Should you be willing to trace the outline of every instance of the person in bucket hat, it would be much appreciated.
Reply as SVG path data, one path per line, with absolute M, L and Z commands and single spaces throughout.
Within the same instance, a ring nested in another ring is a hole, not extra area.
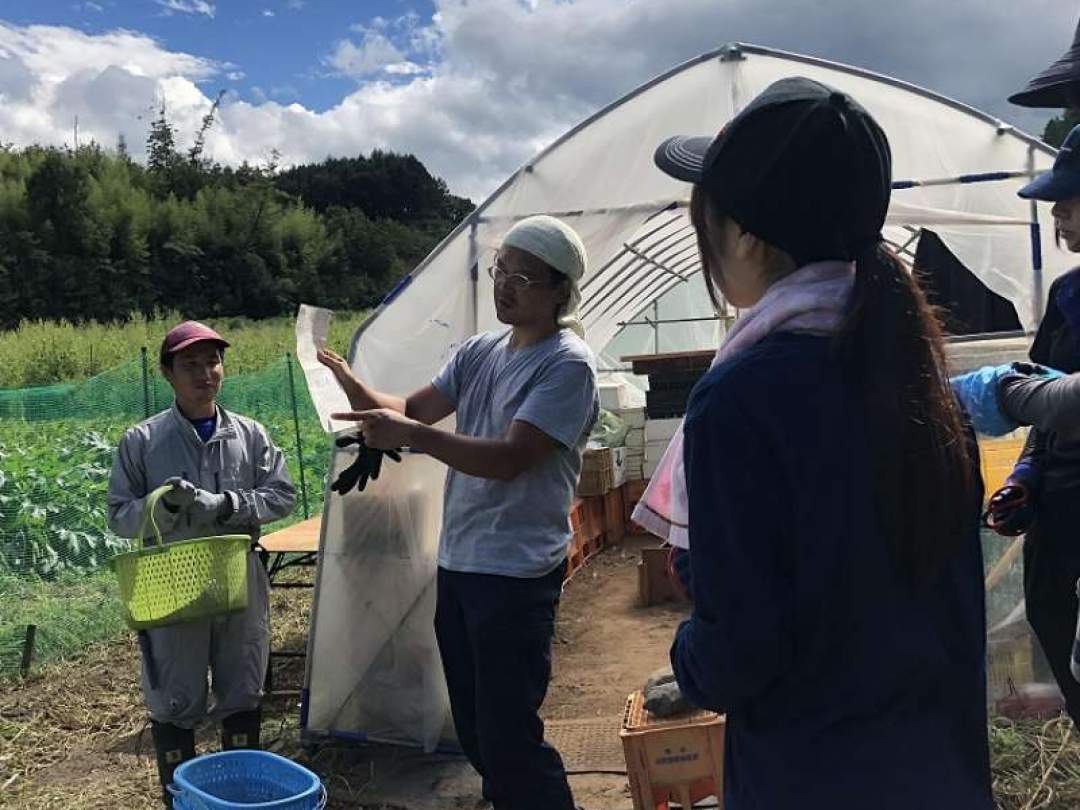
M 113 462 L 108 494 L 108 520 L 111 530 L 121 537 L 135 537 L 142 528 L 147 494 L 164 485 L 170 486 L 153 515 L 165 542 L 225 534 L 250 534 L 254 548 L 262 525 L 291 514 L 296 496 L 282 455 L 260 423 L 222 408 L 217 401 L 224 373 L 223 362 L 229 343 L 213 329 L 196 321 L 185 321 L 168 331 L 159 351 L 160 372 L 174 390 L 172 407 L 128 429 L 121 440 Z M 222 723 L 222 749 L 259 748 L 262 691 L 269 655 L 269 582 L 256 550 L 248 554 L 248 605 L 244 612 L 140 632 L 143 695 L 148 709 L 165 807 L 173 807 L 167 788 L 178 765 L 195 756 L 194 726 L 209 716 Z M 207 671 L 212 674 L 212 704 L 208 705 Z
M 1024 585 L 1026 614 L 1065 699 L 1066 709 L 1075 723 L 1080 723 L 1080 688 L 1073 659 L 1080 646 L 1077 618 L 1080 607 L 1076 589 L 1080 575 L 1080 545 L 1075 542 L 1080 523 L 1080 287 L 1080 268 L 1075 268 L 1056 279 L 1049 290 L 1045 313 L 1028 354 L 1036 367 L 1019 369 L 1030 373 L 1005 373 L 997 383 L 996 393 L 1003 412 L 1020 423 L 1032 426 L 1019 459 L 1002 487 L 990 497 L 987 515 L 988 526 L 1004 536 L 1026 535 L 1024 546 Z M 1019 197 L 1050 203 L 1057 244 L 1073 253 L 1080 253 L 1080 125 L 1069 132 L 1050 169 L 1020 189 Z M 1067 375 L 1054 377 L 1054 372 L 1038 374 L 1045 367 Z

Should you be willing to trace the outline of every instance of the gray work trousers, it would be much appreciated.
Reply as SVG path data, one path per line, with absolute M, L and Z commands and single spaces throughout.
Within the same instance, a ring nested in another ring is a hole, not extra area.
M 152 687 L 145 649 L 142 664 L 142 690 L 152 720 L 190 729 L 208 716 L 216 722 L 236 712 L 254 709 L 260 704 L 269 653 L 269 583 L 267 574 L 256 552 L 248 552 L 248 605 L 245 611 L 205 620 L 149 630 L 149 650 L 156 676 L 156 686 Z M 208 711 L 208 694 L 211 690 L 214 700 Z

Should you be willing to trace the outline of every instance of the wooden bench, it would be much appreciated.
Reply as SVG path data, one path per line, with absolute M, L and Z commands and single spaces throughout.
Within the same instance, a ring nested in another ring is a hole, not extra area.
M 321 516 L 316 516 L 261 538 L 258 545 L 266 556 L 268 576 L 273 587 L 288 588 L 312 587 L 311 583 L 303 582 L 276 582 L 279 575 L 288 568 L 301 567 L 311 567 L 316 565 L 321 528 Z
M 316 566 L 321 528 L 321 516 L 309 519 L 263 537 L 259 541 L 271 586 L 278 588 L 312 588 L 314 583 L 298 581 L 282 582 L 277 580 L 281 573 L 290 568 Z M 301 659 L 306 657 L 306 651 L 289 651 L 271 650 L 264 680 L 264 691 L 269 696 L 295 697 L 300 693 L 294 690 L 275 690 L 273 686 L 273 666 L 275 659 Z

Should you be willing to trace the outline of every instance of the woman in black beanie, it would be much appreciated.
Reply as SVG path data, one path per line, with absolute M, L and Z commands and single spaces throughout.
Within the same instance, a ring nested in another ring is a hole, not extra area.
M 915 281 L 880 237 L 891 193 L 891 155 L 885 135 L 871 116 L 848 96 L 805 78 L 775 82 L 713 138 L 672 138 L 656 151 L 659 168 L 693 184 L 690 210 L 710 291 L 745 311 L 692 395 L 684 427 L 682 464 L 687 496 L 694 614 L 679 630 L 670 654 L 679 685 L 692 703 L 727 713 L 726 809 L 992 809 L 985 703 L 985 627 L 978 517 L 982 497 L 975 446 L 946 379 L 940 328 Z

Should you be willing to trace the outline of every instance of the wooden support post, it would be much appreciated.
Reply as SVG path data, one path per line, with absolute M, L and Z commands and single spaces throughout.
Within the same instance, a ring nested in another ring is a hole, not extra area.
M 26 627 L 20 671 L 23 678 L 28 677 L 32 663 L 36 636 L 36 625 L 29 623 Z

